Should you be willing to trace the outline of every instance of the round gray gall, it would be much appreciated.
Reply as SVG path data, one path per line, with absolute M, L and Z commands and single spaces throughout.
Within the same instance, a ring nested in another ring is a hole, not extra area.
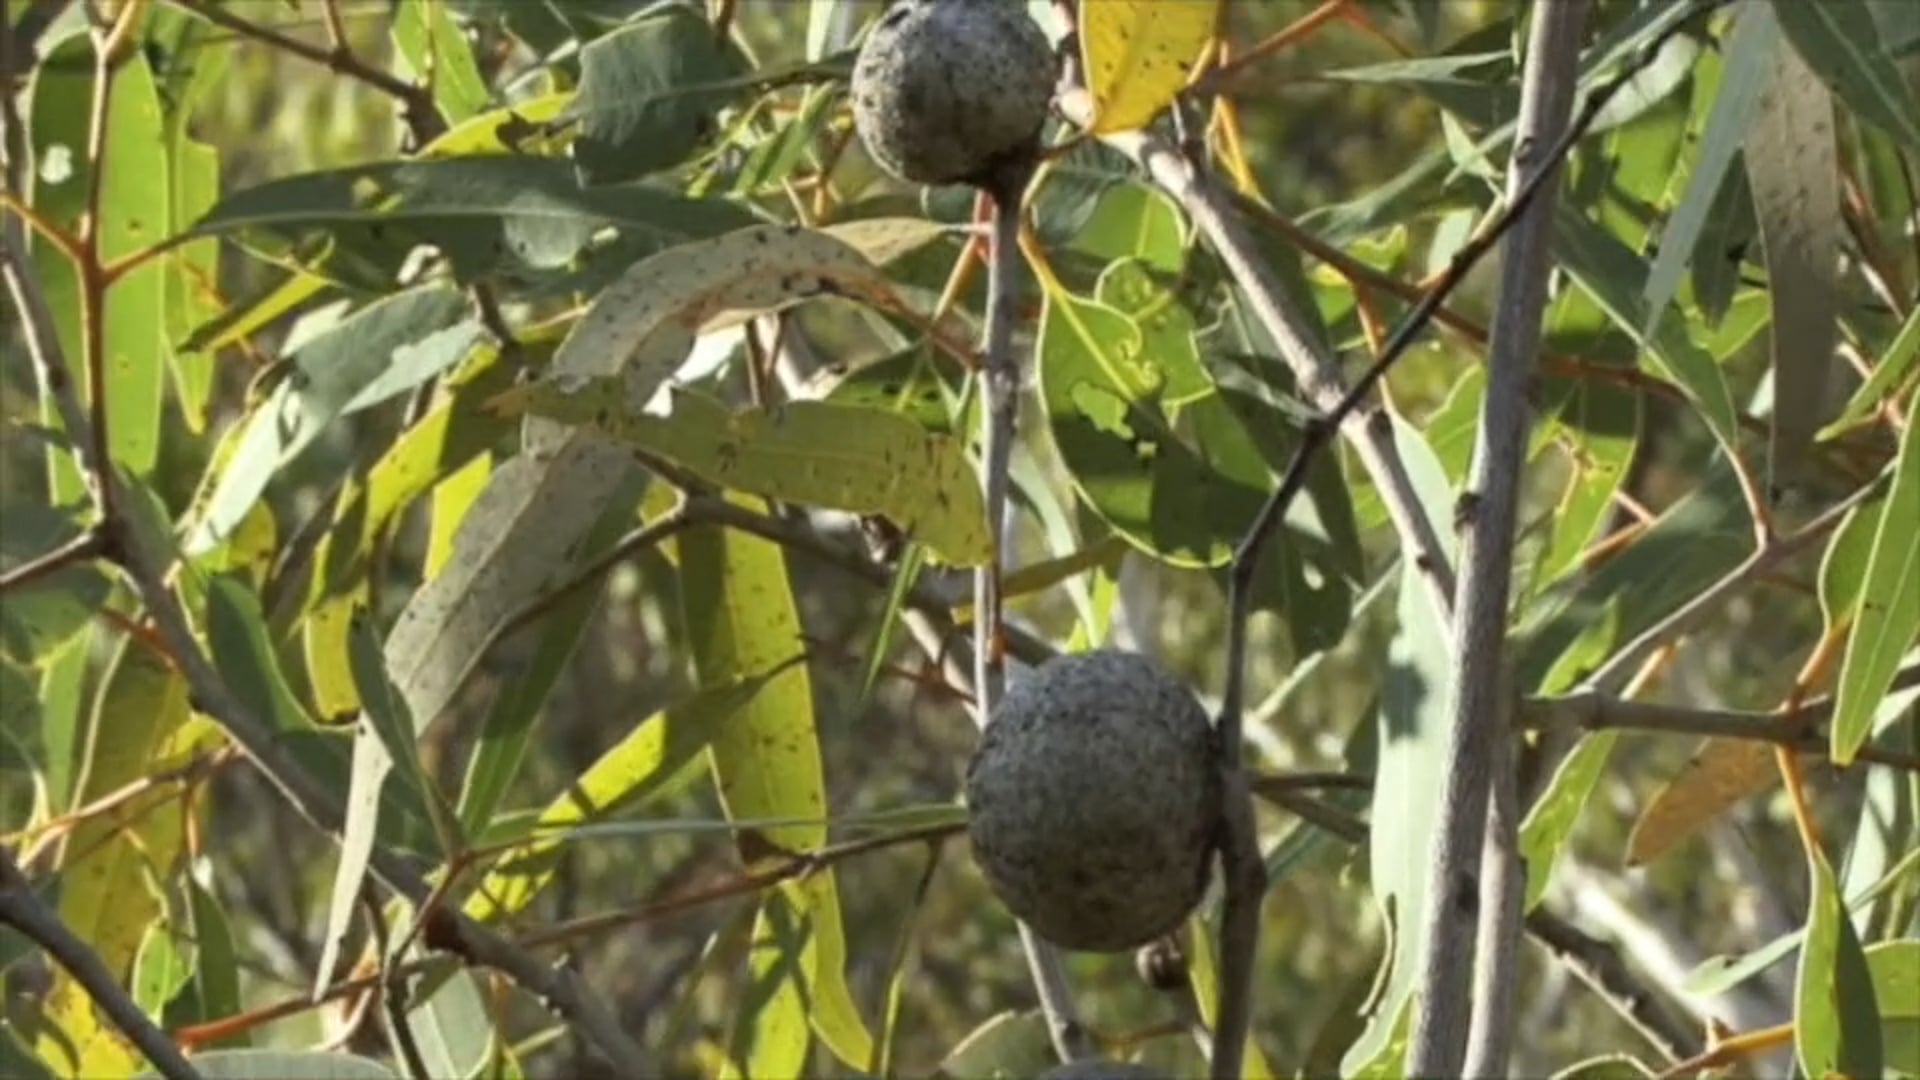
M 851 81 L 854 122 L 871 156 L 896 178 L 924 184 L 985 183 L 996 165 L 1010 156 L 1033 149 L 1047 114 L 1057 76 L 1056 59 L 1043 31 L 1029 17 L 1021 0 L 900 0 L 881 16 L 858 54 Z
M 1055 658 L 1012 684 L 991 718 L 968 769 L 969 833 L 976 862 L 1001 902 L 1043 937 L 1072 950 L 1115 952 L 1135 948 L 1177 928 L 1199 902 L 1208 881 L 1221 799 L 1216 740 L 1205 711 L 1186 687 L 1143 656 L 1112 649 Z

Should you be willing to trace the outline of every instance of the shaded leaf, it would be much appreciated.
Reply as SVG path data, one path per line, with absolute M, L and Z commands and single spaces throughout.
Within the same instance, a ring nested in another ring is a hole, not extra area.
M 1909 313 L 1899 332 L 1880 357 L 1870 376 L 1852 395 L 1839 416 L 1818 434 L 1821 439 L 1830 438 L 1866 417 L 1870 412 L 1910 383 L 1915 372 L 1920 369 L 1920 308 Z
M 92 621 L 107 600 L 110 584 L 104 573 L 91 562 L 72 564 L 8 590 L 0 610 L 0 654 L 25 667 L 42 667 Z M 0 571 L 12 570 L 26 562 L 48 555 L 79 536 L 83 527 L 72 511 L 20 501 L 9 506 L 0 520 Z
M 1872 733 L 1874 714 L 1897 670 L 1901 657 L 1920 636 L 1920 539 L 1913 527 L 1920 515 L 1920 402 L 1910 402 L 1893 479 L 1877 529 L 1860 591 L 1859 608 L 1839 672 L 1831 731 L 1831 755 L 1836 764 L 1846 765 Z
M 1783 32 L 1805 62 L 1856 113 L 1904 142 L 1911 149 L 1920 148 L 1920 106 L 1895 61 L 1883 51 L 1880 33 L 1867 3 L 1862 0 L 1826 0 L 1820 3 L 1804 3 L 1799 0 L 1775 0 L 1773 5 Z
M 1645 319 L 1640 329 L 1642 336 L 1654 333 L 1688 266 L 1725 260 L 1709 223 L 1713 210 L 1761 105 L 1762 96 L 1773 73 L 1775 51 L 1780 35 L 1771 6 L 1759 3 L 1742 5 L 1721 50 L 1727 61 L 1692 166 L 1686 173 L 1686 191 L 1659 235 L 1658 254 L 1649 271 L 1644 291 Z
M 374 405 L 419 385 L 460 361 L 485 333 L 477 321 L 460 319 L 466 303 L 457 291 L 431 285 L 377 301 L 300 348 L 291 358 L 289 370 L 247 420 L 184 546 L 188 555 L 204 554 L 229 536 L 279 470 L 297 458 L 339 416 Z
M 572 147 L 576 166 L 584 184 L 599 185 L 631 179 L 678 164 L 715 133 L 715 113 L 738 93 L 747 64 L 695 9 L 677 3 L 663 4 L 626 27 L 591 42 L 582 52 L 580 91 L 565 117 L 579 121 L 579 133 Z
M 195 1054 L 191 1062 L 205 1080 L 401 1080 L 382 1063 L 367 1058 L 344 1053 L 313 1051 L 221 1050 Z M 156 1072 L 141 1073 L 139 1080 L 161 1080 Z
M 1023 1012 L 1007 1011 L 996 1014 L 971 1031 L 950 1050 L 935 1075 L 952 1080 L 1004 1080 L 1037 1075 L 1057 1064 L 1045 1018 L 1037 1009 Z
M 1656 329 L 1649 335 L 1641 330 L 1649 321 L 1645 309 L 1647 268 L 1645 262 L 1612 233 L 1563 207 L 1554 220 L 1555 249 L 1563 267 L 1625 333 L 1634 339 L 1660 375 L 1680 385 L 1722 445 L 1735 454 L 1738 444 L 1737 418 L 1727 383 L 1711 355 L 1693 342 L 1684 325 L 1671 309 L 1655 323 Z
M 197 236 L 248 230 L 288 242 L 319 232 L 351 251 L 370 253 L 397 264 L 416 243 L 429 243 L 445 252 L 463 281 L 507 269 L 522 274 L 564 268 L 584 252 L 599 230 L 617 227 L 623 240 L 620 255 L 627 263 L 679 243 L 741 227 L 753 220 L 746 211 L 723 201 L 692 199 L 655 186 L 637 184 L 584 189 L 564 161 L 522 156 L 490 156 L 376 163 L 285 177 L 230 194 L 192 227 Z
M 557 865 L 556 854 L 575 827 L 603 820 L 615 812 L 630 811 L 671 790 L 671 784 L 707 747 L 716 733 L 790 665 L 781 665 L 773 672 L 725 679 L 637 722 L 623 739 L 608 749 L 541 812 L 532 827 L 537 836 L 504 855 L 466 904 L 466 912 L 475 919 L 490 920 L 522 910 L 549 882 Z
M 1428 868 L 1438 824 L 1452 714 L 1448 703 L 1451 674 L 1448 630 L 1435 611 L 1421 575 L 1408 559 L 1402 567 L 1397 605 L 1398 629 L 1386 652 L 1377 725 L 1378 739 L 1370 819 L 1369 880 L 1375 903 L 1395 928 L 1391 944 L 1382 962 L 1384 983 L 1372 1001 L 1364 1033 L 1346 1051 L 1341 1070 L 1350 1074 L 1380 1057 L 1396 1039 L 1418 980 L 1424 933 Z M 1419 433 L 1396 423 L 1396 438 L 1427 514 L 1434 520 L 1446 520 L 1453 494 L 1441 468 Z
M 1769 459 L 1773 490 L 1796 481 L 1805 453 L 1821 423 L 1829 372 L 1838 335 L 1835 254 L 1841 235 L 1837 150 L 1832 103 L 1826 90 L 1793 50 L 1782 43 L 1773 47 L 1773 74 L 1743 152 L 1764 244 L 1772 309 L 1771 330 L 1773 389 L 1772 431 Z
M 285 679 L 255 593 L 239 580 L 227 575 L 216 576 L 208 583 L 206 629 L 214 665 L 232 692 L 251 714 L 281 733 L 310 728 L 310 721 Z

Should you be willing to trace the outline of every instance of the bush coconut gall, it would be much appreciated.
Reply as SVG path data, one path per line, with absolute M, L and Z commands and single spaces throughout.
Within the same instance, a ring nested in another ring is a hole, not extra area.
M 896 178 L 924 184 L 970 183 L 985 187 L 1001 162 L 1030 152 L 1036 145 L 1054 90 L 1057 63 L 1046 37 L 1017 0 L 900 0 L 881 17 L 860 50 L 851 79 L 854 122 L 873 159 Z
M 1196 905 L 1207 885 L 1221 800 L 1216 741 L 1206 714 L 1188 689 L 1143 656 L 1104 650 L 1053 659 L 1014 681 L 994 712 L 967 771 L 969 830 L 975 859 L 1001 902 L 1043 937 L 1069 949 L 1110 952 L 1135 948 L 1177 928 Z

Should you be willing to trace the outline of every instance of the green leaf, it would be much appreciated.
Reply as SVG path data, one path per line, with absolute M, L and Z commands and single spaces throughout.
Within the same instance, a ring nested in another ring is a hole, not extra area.
M 473 972 L 461 970 L 441 982 L 431 994 L 408 1011 L 407 1021 L 416 1039 L 429 1077 L 477 1077 L 485 1065 L 495 1038 L 495 1027 Z
M 1860 605 L 1840 670 L 1831 734 L 1831 755 L 1836 764 L 1847 765 L 1871 733 L 1874 712 L 1893 678 L 1902 655 L 1920 635 L 1920 539 L 1913 527 L 1920 515 L 1920 403 L 1910 403 L 1890 491 L 1876 533 L 1860 594 Z
M 0 654 L 26 667 L 42 667 L 92 621 L 107 602 L 111 582 L 92 561 L 73 564 L 9 589 L 0 610 Z M 19 500 L 7 507 L 0 529 L 0 571 L 11 570 L 27 562 L 47 555 L 80 536 L 82 525 L 73 512 Z
M 1760 948 L 1736 957 L 1716 956 L 1704 961 L 1687 974 L 1681 985 L 1686 992 L 1708 998 L 1719 996 L 1766 970 L 1798 948 L 1805 937 L 1805 927 L 1782 935 Z M 1890 891 L 1920 867 L 1920 850 L 1910 850 L 1878 880 L 1852 897 L 1847 904 L 1850 911 L 1859 912 Z
M 1537 589 L 1572 569 L 1612 510 L 1613 500 L 1627 476 L 1637 451 L 1644 409 L 1641 395 L 1597 381 L 1583 380 L 1572 385 L 1567 402 L 1555 414 L 1548 429 L 1570 464 L 1568 482 L 1549 520 L 1549 541 L 1532 572 Z
M 1104 187 L 1090 215 L 1072 238 L 1072 247 L 1105 265 L 1136 258 L 1152 272 L 1176 275 L 1186 263 L 1185 221 L 1173 201 L 1158 190 L 1138 182 L 1123 182 Z
M 947 1054 L 935 1075 L 948 1080 L 1003 1080 L 1038 1075 L 1057 1064 L 1045 1018 L 1038 1010 L 1019 1012 L 1009 1010 L 996 1014 L 964 1036 Z
M 1884 1063 L 1889 1069 L 1920 1076 L 1920 940 L 1909 939 L 1872 945 L 1865 949 L 1865 958 L 1880 1011 Z
M 108 288 L 101 316 L 105 338 L 100 363 L 108 425 L 109 451 L 117 464 L 138 477 L 148 477 L 158 464 L 167 351 L 165 329 L 166 268 L 156 260 L 135 269 Z M 170 218 L 169 159 L 157 85 L 145 54 L 135 52 L 113 68 L 103 151 L 106 167 L 99 178 L 100 216 L 96 224 L 100 257 L 113 260 L 159 242 Z M 42 218 L 72 234 L 86 212 L 95 163 L 85 159 L 94 87 L 94 53 L 90 35 L 77 35 L 58 45 L 36 70 L 28 126 L 36 163 L 31 203 Z M 85 355 L 80 323 L 81 297 L 77 270 L 51 245 L 35 243 L 34 261 L 74 383 L 84 399 L 91 383 L 81 369 Z M 65 456 L 56 454 L 51 495 L 55 503 L 74 501 L 84 493 L 76 470 Z M 42 420 L 57 429 L 61 421 L 48 404 Z
M 797 1075 L 804 1060 L 806 1041 L 791 1034 L 795 1005 L 837 1057 L 853 1068 L 864 1067 L 872 1052 L 872 1037 L 853 1002 L 845 979 L 845 940 L 834 874 L 824 871 L 782 886 L 780 899 L 767 898 L 755 931 L 756 942 L 771 935 L 781 947 L 753 951 L 753 984 L 770 987 L 765 1005 L 757 1014 L 744 1003 L 729 1062 L 748 1076 Z M 782 550 L 776 544 L 744 534 L 703 527 L 680 540 L 683 618 L 697 676 L 704 682 L 751 677 L 780 666 L 802 648 L 802 632 Z M 782 670 L 716 733 L 707 752 L 728 818 L 822 817 L 827 807 L 810 678 L 805 664 Z M 758 829 L 737 836 L 736 845 L 749 866 L 771 853 L 809 851 L 824 845 L 828 833 L 824 824 Z
M 992 548 L 978 483 L 960 439 L 931 433 L 890 411 L 812 401 L 793 401 L 772 409 L 733 411 L 714 399 L 690 390 L 672 390 L 663 413 L 639 412 L 619 378 L 602 377 L 583 380 L 557 379 L 531 388 L 529 411 L 560 422 L 585 426 L 675 463 L 714 485 L 796 504 L 885 516 L 951 564 L 970 566 L 985 562 Z
M 195 949 L 190 942 L 178 939 L 164 919 L 151 923 L 143 936 L 135 959 L 131 983 L 132 996 L 136 1004 L 150 1016 L 159 1016 L 166 1006 L 191 980 L 195 963 Z
M 789 663 L 770 672 L 722 680 L 638 721 L 623 739 L 608 749 L 543 810 L 531 827 L 535 837 L 507 852 L 466 904 L 467 914 L 476 919 L 491 920 L 520 911 L 547 885 L 556 867 L 559 850 L 578 827 L 607 819 L 613 813 L 635 811 L 671 790 L 676 779 L 707 747 L 718 731 L 768 687 L 774 676 L 789 670 Z
M 1830 634 L 1847 627 L 1858 615 L 1860 598 L 1886 501 L 1883 497 L 1866 501 L 1848 513 L 1829 541 L 1821 563 L 1818 587 L 1825 631 Z
M 1851 397 L 1839 416 L 1819 433 L 1819 439 L 1829 439 L 1857 423 L 1910 382 L 1915 371 L 1920 369 L 1920 308 L 1909 313 L 1899 332 L 1880 357 L 1871 374 Z
M 579 120 L 579 133 L 573 148 L 575 163 L 584 184 L 599 185 L 633 179 L 681 163 L 715 132 L 715 113 L 737 95 L 748 68 L 741 56 L 716 34 L 713 26 L 693 9 L 681 4 L 663 5 L 624 28 L 588 44 L 581 54 L 581 90 L 566 116 Z
M 1910 149 L 1920 149 L 1920 106 L 1896 63 L 1882 48 L 1880 33 L 1867 3 L 1862 0 L 1824 0 L 1820 3 L 1804 3 L 1799 0 L 1775 0 L 1773 6 L 1781 27 L 1809 68 L 1816 72 L 1855 113 L 1903 141 Z
M 203 1022 L 233 1015 L 241 1010 L 241 1000 L 237 958 L 230 924 L 218 899 L 188 875 L 181 883 L 186 896 L 190 932 L 197 951 L 185 1022 Z M 213 1048 L 245 1047 L 249 1041 L 248 1032 L 240 1031 L 212 1041 Z
M 376 247 L 395 262 L 417 243 L 429 243 L 445 252 L 463 281 L 506 270 L 523 275 L 565 268 L 584 252 L 601 229 L 618 228 L 622 241 L 618 256 L 627 263 L 692 239 L 716 235 L 749 223 L 752 216 L 732 203 L 688 198 L 655 186 L 631 185 L 584 189 L 564 161 L 522 156 L 489 156 L 375 163 L 281 178 L 228 195 L 193 227 L 194 235 L 217 235 L 249 229 L 284 243 L 319 232 L 352 249 Z
M 1721 445 L 1735 454 L 1738 444 L 1737 416 L 1726 381 L 1711 355 L 1691 341 L 1683 321 L 1670 308 L 1651 335 L 1641 329 L 1650 322 L 1645 310 L 1647 267 L 1644 261 L 1609 231 L 1563 207 L 1554 220 L 1555 250 L 1565 270 L 1596 301 L 1619 328 L 1638 343 L 1658 374 L 1680 384 Z
M 146 929 L 164 909 L 148 883 L 170 879 L 185 845 L 187 822 L 178 796 L 164 791 L 143 801 L 138 818 L 99 814 L 83 820 L 68 836 L 58 909 L 62 921 L 90 947 L 111 974 L 123 983 L 129 978 Z M 123 638 L 111 662 L 90 723 L 82 786 L 75 794 L 75 804 L 84 805 L 121 789 L 158 770 L 180 765 L 217 737 L 208 723 L 191 719 L 186 682 L 166 661 L 143 645 Z M 57 968 L 43 1005 L 45 1022 L 36 1049 L 66 1075 L 126 1075 L 137 1060 L 131 1047 L 64 968 Z
M 1796 978 L 1795 1045 L 1799 1063 L 1808 1076 L 1823 1077 L 1836 1074 L 1865 1078 L 1882 1074 L 1881 1030 L 1874 982 L 1858 939 L 1844 910 L 1832 869 L 1817 851 L 1812 857 L 1813 889 L 1805 938 Z
M 379 403 L 421 384 L 460 361 L 485 334 L 478 321 L 461 318 L 467 307 L 459 293 L 441 286 L 430 286 L 394 295 L 368 306 L 301 347 L 292 357 L 290 368 L 247 420 L 184 547 L 188 556 L 205 553 L 227 538 L 280 470 L 303 453 L 338 417 Z
M 1192 567 L 1224 566 L 1246 525 L 1252 521 L 1274 481 L 1254 442 L 1217 395 L 1188 406 L 1197 416 L 1190 435 L 1180 433 L 1165 407 L 1169 375 L 1146 350 L 1138 323 L 1108 304 L 1082 299 L 1058 288 L 1049 288 L 1041 323 L 1038 361 L 1041 393 L 1055 445 L 1087 505 L 1135 547 L 1174 566 Z
M 395 7 L 392 29 L 393 41 L 414 78 L 431 86 L 436 103 L 449 122 L 456 124 L 486 109 L 491 96 L 461 27 L 454 21 L 449 10 L 449 0 L 416 0 Z
M 1397 605 L 1398 629 L 1386 652 L 1378 720 L 1378 747 L 1370 816 L 1369 881 L 1375 903 L 1396 929 L 1384 963 L 1385 990 L 1376 997 L 1364 1032 L 1347 1051 L 1341 1066 L 1346 1074 L 1375 1059 L 1393 1042 L 1418 980 L 1427 898 L 1427 873 L 1438 819 L 1452 716 L 1447 702 L 1451 672 L 1448 630 L 1433 607 L 1423 578 L 1411 560 L 1403 560 Z M 1434 520 L 1446 520 L 1453 496 L 1440 465 L 1419 433 L 1396 421 L 1396 436 L 1426 513 Z
M 1658 327 L 1688 265 L 1725 260 L 1708 221 L 1751 127 L 1772 72 L 1779 31 L 1772 9 L 1767 4 L 1748 4 L 1741 7 L 1721 49 L 1725 65 L 1692 167 L 1685 172 L 1687 179 L 1684 195 L 1660 233 L 1657 255 L 1649 271 L 1643 295 L 1645 316 L 1640 335 L 1649 337 Z
M 220 1050 L 193 1055 L 192 1063 L 204 1080 L 401 1080 L 396 1074 L 377 1061 L 345 1053 L 310 1051 Z M 149 1071 L 141 1074 L 136 1080 L 160 1080 L 159 1074 Z
M 311 722 L 285 679 L 256 594 L 237 578 L 218 574 L 208 583 L 206 631 L 214 664 L 229 688 L 251 714 L 281 733 L 310 728 Z
M 1552 873 L 1604 771 L 1619 733 L 1615 731 L 1602 731 L 1583 736 L 1561 760 L 1547 786 L 1529 810 L 1521 826 L 1519 847 L 1526 866 L 1525 910 L 1531 910 L 1544 898 L 1550 885 Z M 1548 692 L 1557 692 L 1576 681 L 1578 671 L 1597 662 L 1615 647 L 1619 626 L 1619 602 L 1610 600 L 1598 617 L 1562 655 L 1547 680 Z
M 1575 1064 L 1552 1074 L 1552 1080 L 1649 1080 L 1657 1074 L 1643 1063 L 1631 1056 L 1615 1054 L 1593 1058 Z
M 348 638 L 350 666 L 363 704 L 366 723 L 391 759 L 409 793 L 424 807 L 442 846 L 441 854 L 449 857 L 466 847 L 458 821 L 421 759 L 416 738 L 421 728 L 408 714 L 405 703 L 394 694 L 383 664 L 379 642 L 367 614 L 358 612 Z
M 1782 43 L 1774 46 L 1772 79 L 1743 152 L 1764 244 L 1771 311 L 1773 401 L 1770 449 L 1770 488 L 1776 491 L 1798 480 L 1805 453 L 1820 425 L 1838 329 L 1837 265 L 1833 257 L 1841 236 L 1838 148 L 1835 139 L 1833 104 L 1825 88 L 1792 49 Z

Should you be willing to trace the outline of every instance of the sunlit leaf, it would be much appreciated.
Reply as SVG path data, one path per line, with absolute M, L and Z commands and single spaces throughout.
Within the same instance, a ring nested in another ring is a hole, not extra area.
M 1893 678 L 1901 657 L 1920 635 L 1920 539 L 1912 525 L 1920 516 L 1920 403 L 1910 403 L 1891 488 L 1877 528 L 1860 593 L 1859 609 L 1840 669 L 1831 732 L 1831 754 L 1836 764 L 1848 764 L 1871 734 L 1874 713 Z
M 122 277 L 106 295 L 102 317 L 105 336 L 99 366 L 110 424 L 107 434 L 114 461 L 138 477 L 150 476 L 159 460 L 163 390 L 167 376 L 166 299 L 168 275 L 162 262 L 150 262 Z M 153 71 L 145 55 L 137 51 L 115 66 L 106 118 L 104 174 L 99 178 L 100 214 L 96 224 L 100 256 L 109 259 L 127 255 L 162 240 L 170 215 L 166 130 Z M 28 127 L 35 162 L 61 161 L 63 169 L 35 169 L 30 203 L 42 219 L 71 233 L 87 211 L 94 167 L 87 159 L 95 62 L 91 35 L 66 38 L 36 69 Z M 92 382 L 81 367 L 85 354 L 80 322 L 81 288 L 77 270 L 54 247 L 40 242 L 33 249 L 35 271 L 52 312 L 72 383 L 84 396 Z M 63 453 L 53 455 L 53 501 L 70 502 L 84 493 L 77 472 Z M 42 421 L 58 429 L 61 420 L 48 403 Z
M 1078 6 L 1079 31 L 1088 88 L 1094 99 L 1093 133 L 1107 133 L 1141 128 L 1152 122 L 1186 86 L 1215 29 L 1221 0 L 1101 0 Z
M 751 980 L 768 994 L 757 1011 L 744 1001 L 729 1058 L 730 1068 L 752 1077 L 793 1074 L 805 1059 L 807 1018 L 824 1043 L 849 1067 L 864 1067 L 872 1052 L 872 1037 L 852 999 L 845 977 L 846 948 L 835 874 L 826 870 L 781 886 L 779 896 L 764 900 L 754 940 L 770 940 L 775 947 L 754 950 Z M 705 683 L 772 672 L 801 650 L 801 627 L 782 550 L 771 542 L 741 533 L 702 527 L 680 540 L 683 620 L 696 672 Z M 769 675 L 767 685 L 717 730 L 707 750 L 717 787 L 729 818 L 822 816 L 827 805 L 809 671 L 802 663 Z M 822 825 L 760 829 L 736 837 L 736 848 L 747 865 L 777 853 L 811 850 L 826 842 L 826 828 Z M 801 1033 L 793 1035 L 797 1007 Z
M 797 504 L 867 514 L 882 514 L 951 564 L 977 565 L 989 557 L 991 546 L 979 485 L 962 443 L 953 437 L 932 434 L 893 412 L 813 401 L 794 401 L 772 410 L 729 411 L 722 403 L 689 390 L 673 392 L 663 413 L 645 412 L 633 407 L 619 379 L 603 377 L 584 381 L 558 380 L 534 387 L 527 402 L 533 414 L 587 427 L 670 461 L 719 486 Z
M 1817 851 L 1810 858 L 1813 882 L 1807 926 L 1796 977 L 1794 1043 L 1799 1063 L 1808 1076 L 1848 1075 L 1856 1078 L 1881 1075 L 1883 1052 L 1875 985 L 1860 943 L 1844 910 L 1832 869 Z

